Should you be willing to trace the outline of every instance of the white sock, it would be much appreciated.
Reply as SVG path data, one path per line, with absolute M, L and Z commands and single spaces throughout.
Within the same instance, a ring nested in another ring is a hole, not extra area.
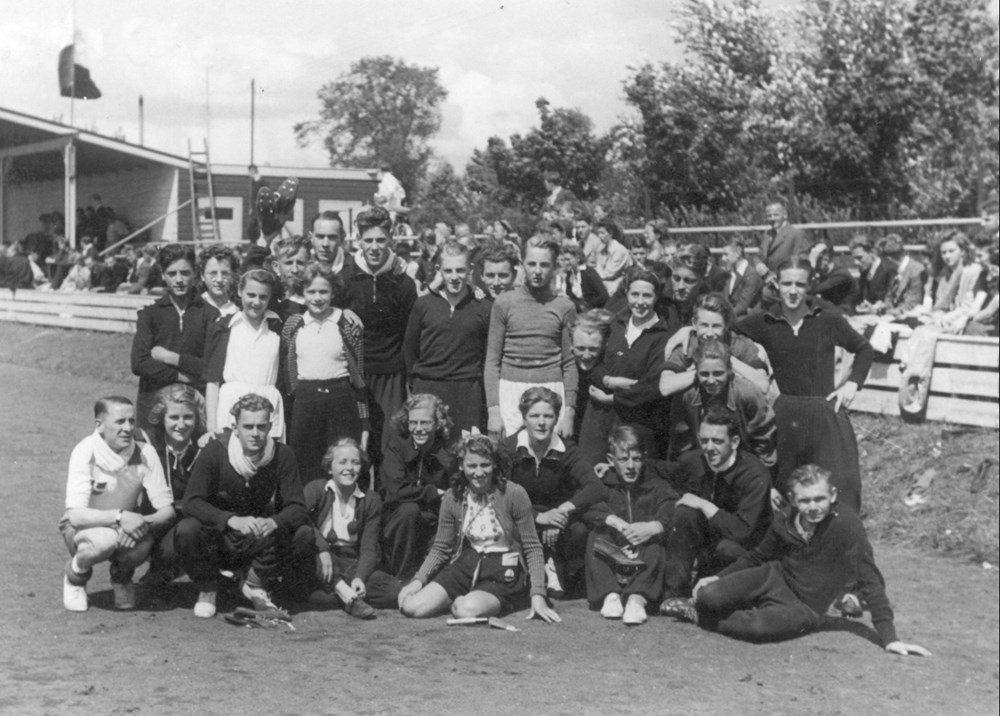
M 344 603 L 346 605 L 356 597 L 356 593 L 349 587 L 345 581 L 341 580 L 335 585 L 334 591 L 337 595 Z

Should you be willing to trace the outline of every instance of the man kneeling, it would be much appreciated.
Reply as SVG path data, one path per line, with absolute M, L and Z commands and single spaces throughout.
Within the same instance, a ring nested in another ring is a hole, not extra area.
M 297 465 L 291 448 L 275 441 L 269 435 L 274 408 L 268 400 L 256 394 L 246 394 L 230 410 L 235 420 L 234 428 L 208 443 L 195 462 L 183 504 L 184 519 L 174 528 L 174 543 L 184 569 L 199 588 L 199 597 L 194 609 L 195 616 L 209 618 L 216 614 L 216 594 L 220 568 L 236 570 L 249 567 L 240 592 L 258 609 L 275 608 L 267 591 L 267 582 L 277 572 L 279 540 L 289 541 L 297 529 L 308 521 Z
M 81 612 L 88 609 L 86 586 L 95 564 L 109 560 L 115 608 L 132 609 L 135 605 L 135 592 L 132 580 L 135 569 L 148 557 L 153 541 L 151 526 L 165 526 L 174 518 L 172 497 L 155 450 L 149 444 L 134 442 L 135 412 L 131 400 L 118 396 L 108 396 L 97 401 L 94 410 L 96 430 L 73 449 L 69 464 L 65 511 L 59 527 L 72 556 L 65 569 L 63 599 L 66 610 Z M 138 513 L 139 498 L 144 489 L 155 512 L 145 517 Z

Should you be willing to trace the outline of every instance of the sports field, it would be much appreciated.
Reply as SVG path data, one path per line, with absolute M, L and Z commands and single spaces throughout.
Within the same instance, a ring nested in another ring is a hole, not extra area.
M 696 627 L 656 617 L 638 629 L 603 620 L 580 600 L 557 604 L 565 622 L 557 626 L 511 618 L 522 631 L 511 633 L 476 627 L 447 627 L 442 619 L 414 622 L 384 611 L 372 622 L 359 622 L 338 611 L 307 611 L 294 614 L 294 629 L 252 630 L 193 618 L 190 610 L 196 596 L 191 585 L 179 585 L 176 606 L 125 613 L 113 612 L 106 566 L 98 568 L 90 585 L 92 609 L 83 615 L 65 612 L 61 603 L 61 569 L 67 554 L 55 527 L 62 510 L 67 457 L 73 445 L 93 428 L 90 413 L 95 396 L 112 392 L 134 393 L 135 385 L 86 376 L 82 361 L 123 361 L 124 356 L 77 354 L 73 370 L 50 370 L 0 363 L 0 468 L 3 502 L 0 538 L 4 578 L 0 594 L 0 714 L 134 713 L 277 714 L 483 713 L 886 714 L 996 714 L 1000 700 L 1000 583 L 997 568 L 985 569 L 980 562 L 875 542 L 876 556 L 887 580 L 901 638 L 929 647 L 932 659 L 892 657 L 868 640 L 875 636 L 865 620 L 784 644 L 753 646 L 699 631 Z M 0 325 L 0 337 L 16 337 Z M 79 343 L 95 350 L 101 341 Z

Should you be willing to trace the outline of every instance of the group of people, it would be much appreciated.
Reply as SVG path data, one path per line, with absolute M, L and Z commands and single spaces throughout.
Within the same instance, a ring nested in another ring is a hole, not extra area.
M 166 294 L 139 312 L 131 359 L 140 384 L 137 399 L 107 396 L 95 405 L 95 431 L 72 452 L 63 530 L 71 556 L 64 573 L 64 604 L 71 611 L 87 610 L 87 581 L 95 564 L 109 560 L 116 607 L 135 607 L 134 571 L 149 559 L 144 585 L 156 592 L 185 572 L 198 589 L 195 616 L 214 617 L 218 590 L 229 581 L 259 609 L 283 600 L 339 608 L 360 619 L 392 607 L 409 617 L 485 617 L 519 611 L 556 623 L 558 600 L 582 595 L 601 616 L 639 626 L 652 611 L 752 642 L 785 639 L 822 628 L 831 604 L 856 617 L 866 607 L 887 651 L 927 654 L 896 637 L 884 583 L 860 519 L 862 492 L 857 443 L 847 410 L 871 367 L 873 348 L 835 305 L 817 295 L 813 247 L 776 204 L 773 229 L 753 264 L 739 241 L 730 242 L 717 266 L 701 245 L 678 245 L 656 225 L 643 240 L 627 241 L 615 222 L 582 215 L 557 238 L 551 221 L 524 243 L 511 234 L 483 239 L 465 235 L 422 241 L 420 281 L 399 251 L 391 215 L 378 205 L 360 214 L 353 248 L 336 212 L 318 214 L 305 237 L 280 237 L 239 257 L 226 247 L 163 246 L 156 257 Z

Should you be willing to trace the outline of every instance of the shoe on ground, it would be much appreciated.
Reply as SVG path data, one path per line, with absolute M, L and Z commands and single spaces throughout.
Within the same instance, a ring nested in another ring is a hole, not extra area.
M 215 616 L 216 612 L 216 591 L 204 591 L 199 593 L 198 599 L 194 607 L 194 615 L 199 618 L 211 618 Z
M 66 610 L 74 612 L 85 612 L 88 608 L 88 598 L 85 586 L 71 583 L 68 576 L 64 575 L 63 594 L 63 602 Z
M 134 583 L 131 582 L 127 583 L 112 583 L 114 599 L 114 607 L 118 610 L 131 610 L 135 609 L 136 603 L 136 592 Z
M 843 617 L 857 619 L 863 617 L 863 609 L 859 598 L 854 593 L 845 593 L 840 600 L 838 607 Z
M 306 601 L 311 605 L 329 608 L 339 607 L 343 604 L 341 600 L 333 591 L 326 589 L 316 589 L 309 594 Z
M 630 598 L 627 602 L 624 610 L 623 619 L 623 623 L 627 625 L 641 625 L 647 621 L 647 613 L 645 608 L 645 604 L 642 600 Z
M 344 606 L 344 611 L 351 616 L 360 619 L 366 620 L 376 618 L 376 611 L 360 597 L 355 597 Z
M 661 603 L 660 610 L 660 615 L 688 622 L 697 623 L 697 613 L 695 608 L 691 599 L 679 598 L 668 598 Z
M 546 579 L 547 591 L 547 596 L 551 599 L 562 599 L 565 595 L 565 591 L 560 578 L 559 571 L 555 563 L 554 559 L 550 557 L 546 560 L 544 570 Z
M 264 588 L 251 586 L 245 581 L 241 588 L 242 595 L 251 602 L 255 610 L 278 609 L 277 605 L 273 602 L 268 592 Z
M 605 619 L 619 619 L 623 617 L 625 610 L 623 606 L 619 594 L 612 593 L 606 596 L 600 612 Z

